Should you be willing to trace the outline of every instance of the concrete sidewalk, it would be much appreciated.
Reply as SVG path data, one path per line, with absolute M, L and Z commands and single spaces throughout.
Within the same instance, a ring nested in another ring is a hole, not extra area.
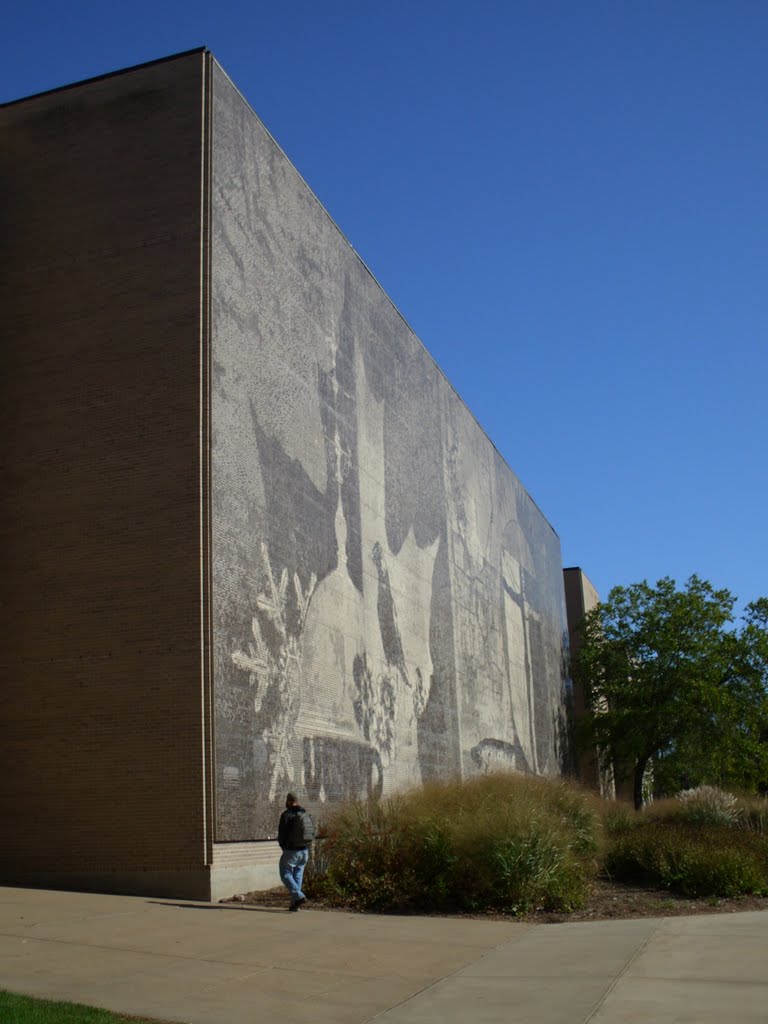
M 310 1021 L 362 1024 L 375 1018 L 381 1024 L 510 1024 L 582 1024 L 768 1022 L 768 913 L 760 912 L 662 919 L 545 925 L 455 919 L 381 917 L 303 910 L 296 915 L 272 909 L 0 887 L 0 988 L 44 997 L 87 1003 L 128 1013 L 196 1024 L 303 1024 Z

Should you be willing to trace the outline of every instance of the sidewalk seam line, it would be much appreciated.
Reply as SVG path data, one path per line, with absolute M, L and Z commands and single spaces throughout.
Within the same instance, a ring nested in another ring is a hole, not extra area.
M 600 998 L 594 1008 L 584 1020 L 581 1024 L 587 1024 L 591 1021 L 624 976 L 630 968 L 643 952 L 664 921 L 664 918 L 659 918 L 650 933 L 648 934 L 630 959 L 616 976 Z
M 519 935 L 498 944 L 484 951 L 481 956 L 465 963 L 455 969 L 391 1005 L 385 1009 L 378 1012 L 368 1019 L 361 1024 L 370 1024 L 387 1013 L 403 1005 L 460 973 L 470 965 L 481 961 L 487 956 L 504 946 L 517 943 L 532 925 L 525 924 Z

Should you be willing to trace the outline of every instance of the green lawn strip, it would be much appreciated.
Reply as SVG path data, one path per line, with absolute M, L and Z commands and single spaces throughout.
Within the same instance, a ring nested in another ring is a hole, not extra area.
M 79 1004 L 46 1000 L 15 994 L 0 989 L 0 1020 L 5 1024 L 161 1024 L 155 1019 L 123 1015 L 106 1010 Z

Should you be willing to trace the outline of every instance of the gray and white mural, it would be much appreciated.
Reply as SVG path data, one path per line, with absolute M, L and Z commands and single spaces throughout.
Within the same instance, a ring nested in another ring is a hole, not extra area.
M 434 777 L 507 768 L 551 774 L 559 769 L 558 731 L 563 705 L 564 612 L 559 540 L 423 348 L 223 72 L 215 66 L 213 94 L 212 289 L 212 487 L 216 839 L 232 841 L 271 837 L 286 789 L 296 787 L 321 817 L 323 807 L 351 797 L 376 796 Z

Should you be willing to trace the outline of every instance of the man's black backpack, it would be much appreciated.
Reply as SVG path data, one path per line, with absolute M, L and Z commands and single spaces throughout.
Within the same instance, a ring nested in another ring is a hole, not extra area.
M 287 824 L 285 846 L 289 848 L 299 848 L 307 846 L 315 839 L 316 830 L 313 820 L 309 813 L 304 810 L 299 810 L 289 816 Z

